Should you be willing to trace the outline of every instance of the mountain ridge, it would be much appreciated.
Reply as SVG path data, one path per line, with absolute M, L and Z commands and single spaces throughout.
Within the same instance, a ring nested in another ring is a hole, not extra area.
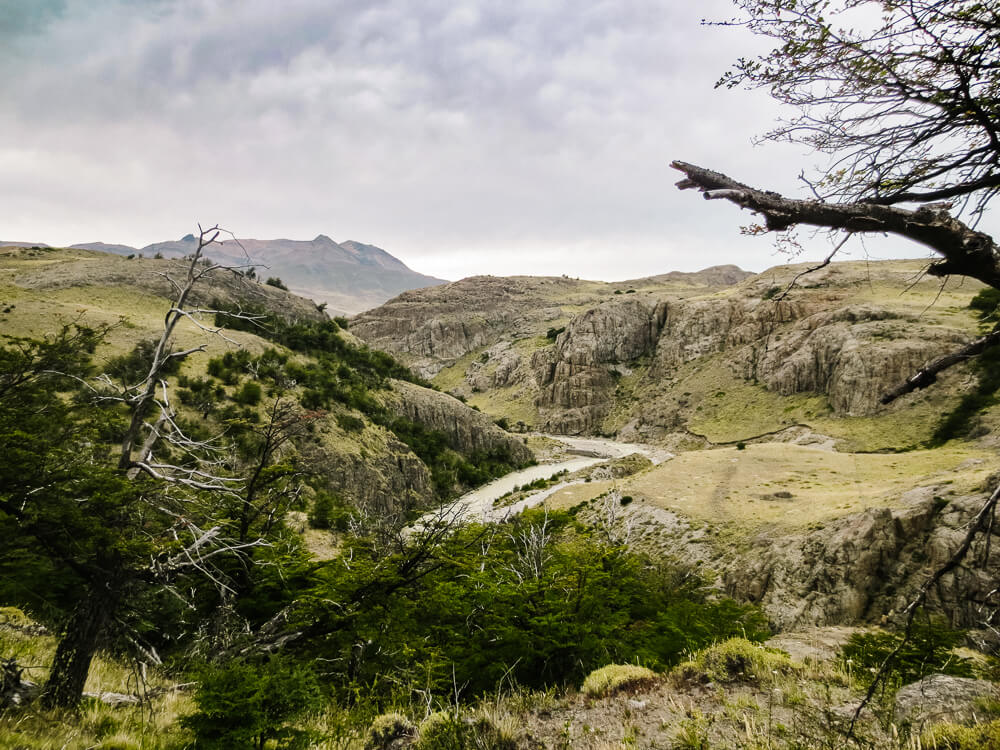
M 441 279 L 414 271 L 402 261 L 378 246 L 353 240 L 338 243 L 324 233 L 311 240 L 296 240 L 285 238 L 262 240 L 250 238 L 219 241 L 206 250 L 205 255 L 216 262 L 244 268 L 254 267 L 260 276 L 280 279 L 292 291 L 326 305 L 335 314 L 355 314 L 379 305 L 404 291 L 446 283 Z M 197 249 L 197 239 L 192 233 L 177 240 L 157 242 L 138 248 L 122 244 L 99 242 L 77 243 L 69 248 L 99 251 L 119 255 L 161 256 L 165 258 L 182 258 Z M 50 247 L 44 243 L 0 241 L 0 246 L 25 247 Z

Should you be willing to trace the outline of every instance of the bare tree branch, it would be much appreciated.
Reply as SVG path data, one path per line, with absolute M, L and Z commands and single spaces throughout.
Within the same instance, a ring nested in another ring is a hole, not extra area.
M 675 160 L 671 166 L 687 176 L 676 184 L 679 189 L 698 189 L 708 199 L 724 199 L 763 215 L 768 231 L 781 231 L 797 224 L 804 224 L 859 233 L 877 232 L 894 234 L 930 247 L 944 257 L 931 266 L 928 272 L 936 277 L 955 274 L 973 277 L 991 286 L 1000 288 L 1000 249 L 989 235 L 972 229 L 939 206 L 924 206 L 914 211 L 871 203 L 830 203 L 814 200 L 788 199 L 777 193 L 753 188 L 718 172 Z
M 939 373 L 953 366 L 966 361 L 980 354 L 987 349 L 1000 344 L 1000 331 L 994 331 L 979 338 L 958 350 L 942 356 L 932 361 L 911 376 L 903 383 L 883 395 L 879 401 L 883 404 L 889 404 L 900 397 L 913 391 L 927 387 L 935 382 Z

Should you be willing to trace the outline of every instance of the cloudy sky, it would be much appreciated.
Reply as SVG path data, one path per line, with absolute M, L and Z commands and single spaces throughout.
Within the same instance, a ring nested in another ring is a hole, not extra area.
M 478 273 L 559 274 L 613 280 L 731 262 L 756 271 L 780 261 L 769 239 L 740 237 L 739 226 L 752 220 L 734 207 L 675 190 L 671 159 L 689 160 L 783 192 L 796 193 L 796 175 L 816 162 L 799 147 L 750 144 L 778 115 L 765 93 L 713 90 L 713 83 L 735 57 L 759 50 L 758 42 L 739 30 L 701 26 L 701 17 L 725 18 L 732 10 L 725 0 L 135 0 L 0 0 L 0 239 L 64 244 L 101 241 L 139 246 L 184 235 L 197 225 L 218 223 L 242 237 L 310 239 L 320 233 L 379 245 L 422 272 L 453 279 Z M 873 257 L 899 252 L 874 240 L 866 250 Z M 826 239 L 805 237 L 813 256 L 823 256 Z

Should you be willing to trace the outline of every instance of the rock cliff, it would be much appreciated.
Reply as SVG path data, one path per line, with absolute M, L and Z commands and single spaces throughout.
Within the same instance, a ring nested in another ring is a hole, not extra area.
M 775 626 L 782 631 L 806 626 L 884 621 L 903 611 L 927 577 L 951 558 L 965 537 L 968 523 L 985 502 L 985 496 L 973 495 L 947 499 L 937 494 L 942 488 L 924 487 L 910 492 L 899 509 L 873 508 L 842 518 L 807 533 L 776 536 L 767 533 L 752 540 L 749 550 L 728 561 L 724 581 L 727 592 L 737 597 L 761 603 Z M 995 572 L 1000 564 L 1000 531 L 994 529 L 989 539 L 984 534 L 975 543 L 964 564 L 948 574 L 928 593 L 927 608 L 946 614 L 953 627 L 980 627 L 983 617 L 981 606 L 995 596 Z
M 509 455 L 513 463 L 522 464 L 532 461 L 533 455 L 522 439 L 507 432 L 494 424 L 489 417 L 466 406 L 452 396 L 401 381 L 393 381 L 393 393 L 387 400 L 387 405 L 398 414 L 447 435 L 452 448 L 466 455 L 476 452 Z
M 822 397 L 832 414 L 846 417 L 878 414 L 880 394 L 903 379 L 928 359 L 957 347 L 977 333 L 966 303 L 980 287 L 974 283 L 936 299 L 937 288 L 928 280 L 909 285 L 919 268 L 916 262 L 836 263 L 787 287 L 803 267 L 783 265 L 752 277 L 736 269 L 710 269 L 679 281 L 675 274 L 612 285 L 561 279 L 478 277 L 431 289 L 407 293 L 355 319 L 351 331 L 374 346 L 393 351 L 445 389 L 490 412 L 541 430 L 573 434 L 626 434 L 650 439 L 690 427 L 703 403 L 692 384 L 692 371 L 711 364 L 721 375 L 719 392 L 726 392 L 725 382 L 744 382 L 784 396 L 799 394 Z

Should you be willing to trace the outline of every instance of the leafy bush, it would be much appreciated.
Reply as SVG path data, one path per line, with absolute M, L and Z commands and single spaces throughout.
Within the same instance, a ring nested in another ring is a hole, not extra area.
M 625 690 L 634 690 L 644 688 L 653 684 L 658 678 L 657 674 L 648 668 L 636 665 L 619 665 L 615 664 L 603 667 L 591 672 L 583 682 L 582 691 L 586 695 L 594 697 L 606 697 Z
M 248 381 L 233 395 L 233 399 L 236 403 L 248 406 L 253 406 L 259 404 L 262 398 L 262 389 L 259 383 Z
M 1000 747 L 1000 720 L 996 720 L 970 727 L 949 723 L 934 724 L 921 735 L 919 746 L 931 750 L 980 750 Z
M 284 290 L 288 292 L 288 288 L 279 277 L 268 277 L 264 284 Z
M 954 655 L 953 649 L 963 642 L 965 633 L 959 630 L 953 630 L 938 619 L 914 620 L 909 638 L 893 660 L 888 672 L 888 685 L 892 689 L 914 682 L 934 673 L 940 673 L 962 677 L 973 677 L 972 661 Z M 845 669 L 867 687 L 884 661 L 903 641 L 903 634 L 883 631 L 854 634 L 841 650 L 840 660 Z
M 148 375 L 158 341 L 152 339 L 141 341 L 127 354 L 110 359 L 105 367 L 106 374 L 128 385 L 139 383 Z M 182 362 L 181 356 L 168 359 L 161 370 L 162 375 L 174 375 L 179 372 Z
M 546 337 L 548 340 L 555 341 L 559 334 L 565 331 L 565 326 L 556 328 L 554 327 L 549 328 L 546 333 Z
M 343 532 L 348 530 L 351 519 L 354 513 L 338 495 L 324 490 L 317 490 L 311 511 L 308 516 L 308 521 L 311 528 L 323 530 L 332 529 Z
M 399 746 L 398 742 L 414 736 L 418 728 L 409 719 L 401 714 L 393 712 L 379 715 L 372 721 L 365 746 L 365 750 L 390 750 Z
M 983 321 L 997 321 L 997 309 L 1000 304 L 1000 290 L 992 287 L 987 287 L 982 290 L 973 297 L 969 304 L 970 308 L 977 311 L 978 317 Z
M 782 290 L 782 286 L 771 286 L 760 296 L 764 300 L 769 300 L 773 298 L 779 294 Z
M 745 638 L 737 637 L 710 646 L 697 653 L 693 659 L 678 666 L 674 674 L 682 679 L 691 681 L 728 683 L 737 682 L 758 682 L 772 680 L 775 673 L 787 673 L 801 667 L 792 661 L 788 655 L 776 650 L 766 648 Z
M 367 686 L 372 701 L 392 700 L 391 687 L 381 676 L 391 673 L 396 681 L 412 680 L 437 693 L 447 692 L 455 683 L 466 686 L 464 695 L 475 697 L 495 689 L 504 678 L 531 689 L 581 682 L 591 670 L 609 663 L 643 663 L 656 670 L 676 664 L 684 653 L 745 631 L 755 638 L 767 637 L 759 610 L 725 599 L 708 599 L 704 582 L 688 568 L 659 563 L 606 544 L 566 513 L 528 511 L 497 530 L 484 550 L 481 541 L 487 530 L 471 524 L 444 540 L 425 574 L 404 590 L 396 583 L 416 575 L 407 553 L 386 556 L 384 545 L 374 540 L 347 539 L 344 552 L 352 566 L 327 569 L 310 600 L 317 602 L 357 601 L 362 595 L 378 603 L 345 613 L 332 604 L 307 615 L 312 622 L 324 622 L 324 638 L 307 646 L 315 654 L 339 663 L 354 659 L 353 680 L 333 681 L 346 697 L 358 685 Z M 358 643 L 393 643 L 394 649 L 356 648 Z M 420 538 L 411 541 L 420 550 Z
M 364 428 L 365 424 L 364 420 L 349 414 L 342 414 L 337 414 L 335 418 L 338 425 L 347 432 L 359 432 Z
M 193 699 L 199 711 L 181 718 L 181 724 L 194 733 L 199 750 L 232 750 L 236 748 L 263 748 L 268 741 L 274 740 L 276 748 L 303 748 L 309 745 L 311 733 L 295 727 L 293 723 L 318 710 L 323 702 L 316 677 L 308 668 L 287 659 L 274 658 L 262 664 L 235 662 L 206 670 Z
M 993 347 L 985 351 L 975 359 L 972 366 L 977 378 L 977 385 L 973 391 L 964 395 L 957 406 L 943 418 L 930 439 L 929 443 L 932 447 L 940 445 L 953 438 L 967 435 L 975 417 L 985 409 L 997 403 L 998 399 L 997 393 L 1000 389 L 1000 347 Z
M 465 750 L 470 747 L 484 750 L 516 750 L 517 744 L 511 735 L 500 728 L 489 718 L 483 715 L 468 718 L 464 718 L 451 712 L 438 711 L 432 714 L 420 724 L 418 738 L 413 750 Z

